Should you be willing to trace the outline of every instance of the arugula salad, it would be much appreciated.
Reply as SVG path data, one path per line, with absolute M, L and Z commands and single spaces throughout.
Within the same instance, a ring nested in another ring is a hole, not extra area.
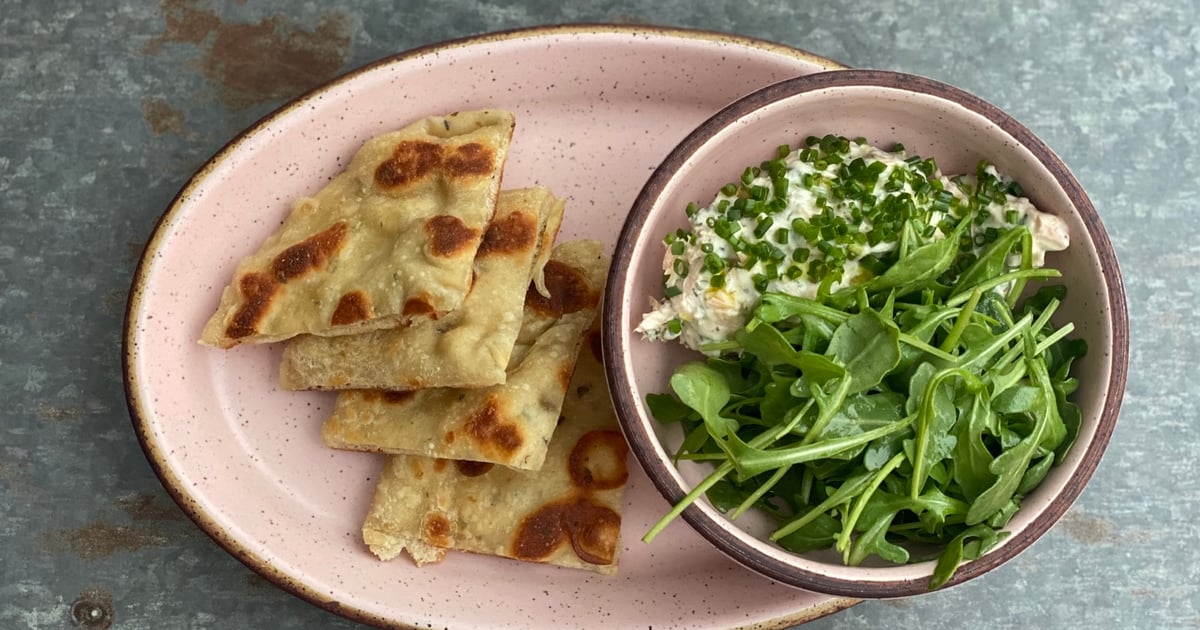
M 873 556 L 898 564 L 938 558 L 930 589 L 946 583 L 961 562 L 981 556 L 1004 537 L 1003 527 L 1071 446 L 1080 426 L 1080 410 L 1068 398 L 1077 386 L 1069 368 L 1087 350 L 1083 341 L 1069 338 L 1073 325 L 1054 326 L 1050 320 L 1066 294 L 1064 286 L 1048 284 L 1027 292 L 1026 283 L 1059 277 L 1059 271 L 1043 267 L 1046 252 L 1066 249 L 1070 239 L 1063 221 L 1034 207 L 1017 184 L 983 161 L 973 173 L 945 177 L 933 159 L 909 156 L 899 144 L 886 152 L 860 139 L 807 137 L 799 148 L 780 146 L 775 158 L 748 168 L 706 207 L 687 206 L 690 227 L 665 236 L 664 299 L 653 303 L 637 330 L 650 340 L 677 340 L 705 356 L 680 366 L 669 380 L 672 392 L 647 395 L 647 406 L 659 422 L 681 423 L 684 437 L 675 459 L 710 462 L 715 469 L 643 537 L 649 541 L 702 494 L 734 520 L 750 509 L 763 510 L 779 523 L 770 540 L 795 553 L 834 547 L 847 565 L 858 565 Z

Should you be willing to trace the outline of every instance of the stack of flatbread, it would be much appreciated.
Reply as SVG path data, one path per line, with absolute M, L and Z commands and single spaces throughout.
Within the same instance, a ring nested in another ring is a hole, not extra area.
M 331 447 L 386 454 L 387 461 L 363 528 L 364 543 L 380 558 L 389 560 L 405 548 L 418 565 L 438 561 L 451 548 L 610 573 L 616 572 L 623 488 L 626 480 L 626 447 L 612 413 L 596 343 L 595 321 L 608 264 L 598 241 L 555 242 L 566 204 L 544 188 L 499 190 L 514 121 L 508 112 L 489 110 L 432 117 L 368 141 L 354 156 L 347 169 L 311 198 L 300 200 L 276 232 L 239 265 L 200 341 L 221 348 L 287 340 L 279 370 L 284 389 L 338 390 L 333 410 L 322 429 L 323 440 Z

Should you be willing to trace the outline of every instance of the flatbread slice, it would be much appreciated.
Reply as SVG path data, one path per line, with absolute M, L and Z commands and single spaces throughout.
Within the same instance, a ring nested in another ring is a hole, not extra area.
M 591 332 L 592 341 L 582 351 L 542 470 L 520 471 L 500 466 L 407 455 L 389 456 L 375 490 L 373 501 L 362 531 L 367 547 L 382 560 L 392 559 L 405 548 L 418 565 L 442 560 L 447 548 L 612 574 L 617 571 L 624 489 L 627 481 L 627 446 L 615 420 L 599 355 L 598 332 Z
M 528 470 L 540 469 L 558 418 L 580 344 L 597 311 L 608 265 L 600 243 L 593 241 L 573 241 L 556 246 L 544 270 L 551 298 L 542 297 L 532 285 L 526 292 L 524 318 L 503 384 L 477 389 L 437 388 L 406 392 L 351 390 L 340 392 L 331 415 L 322 427 L 322 437 L 329 447 L 396 454 L 407 453 L 452 459 L 488 462 Z
M 400 130 L 372 138 L 357 152 L 347 168 L 313 197 L 300 200 L 278 230 L 254 253 L 241 261 L 214 314 L 203 329 L 201 343 L 221 347 L 278 341 L 300 334 L 339 335 L 393 327 L 422 317 L 436 318 L 459 307 L 470 285 L 473 260 L 484 230 L 493 213 L 514 123 L 512 114 L 497 109 L 429 117 Z
M 521 325 L 524 294 L 543 252 L 548 257 L 561 222 L 564 203 L 544 187 L 500 192 L 496 212 L 485 233 L 474 262 L 475 282 L 460 308 L 437 320 L 420 320 L 406 327 L 333 337 L 302 335 L 290 340 L 283 354 L 279 378 L 284 389 L 366 389 L 398 391 L 439 387 L 478 388 L 505 382 L 508 363 Z

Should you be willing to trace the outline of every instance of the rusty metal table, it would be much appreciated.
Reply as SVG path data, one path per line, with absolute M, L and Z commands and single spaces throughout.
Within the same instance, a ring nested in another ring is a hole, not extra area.
M 337 74 L 407 48 L 494 30 L 563 22 L 651 23 L 726 31 L 798 46 L 853 66 L 887 68 L 930 76 L 970 90 L 1006 109 L 1054 146 L 1088 190 L 1115 243 L 1129 293 L 1133 349 L 1127 399 L 1108 454 L 1078 504 L 1033 550 L 984 578 L 950 590 L 909 599 L 866 603 L 806 625 L 815 630 L 862 628 L 1200 628 L 1200 434 L 1197 425 L 1200 276 L 1200 4 L 1154 0 L 966 3 L 947 0 L 808 2 L 746 0 L 700 3 L 623 0 L 604 2 L 365 1 L 341 8 L 235 0 L 31 1 L 0 0 L 0 486 L 0 628 L 349 628 L 357 626 L 268 584 L 215 545 L 169 499 L 140 452 L 124 403 L 120 360 L 121 324 L 131 272 L 157 217 L 193 171 L 234 134 L 288 99 Z

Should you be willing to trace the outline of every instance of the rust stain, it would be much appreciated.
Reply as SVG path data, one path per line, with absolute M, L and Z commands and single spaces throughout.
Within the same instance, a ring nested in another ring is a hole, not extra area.
M 145 243 L 137 241 L 126 241 L 126 254 L 124 258 L 125 263 L 135 263 L 141 258 L 145 248 Z
M 37 493 L 37 488 L 30 480 L 28 472 L 28 462 L 24 460 L 18 460 L 6 453 L 3 459 L 0 459 L 0 487 L 7 488 L 10 495 L 30 496 Z
M 149 42 L 144 49 L 147 54 L 157 54 L 169 43 L 188 44 L 198 46 L 202 54 L 200 65 L 203 74 L 218 87 L 218 98 L 227 106 L 238 108 L 294 97 L 331 79 L 345 64 L 348 56 L 352 30 L 349 17 L 343 12 L 332 11 L 324 13 L 314 28 L 310 29 L 284 15 L 273 15 L 254 23 L 227 23 L 211 10 L 199 6 L 195 0 L 165 0 L 161 4 L 166 24 L 163 34 Z
M 184 116 L 180 111 L 172 106 L 164 99 L 160 97 L 144 97 L 141 102 L 143 118 L 150 130 L 157 135 L 162 135 L 168 133 L 173 133 L 177 135 L 182 135 L 184 131 Z
M 93 560 L 108 557 L 121 552 L 129 552 L 150 547 L 162 547 L 168 543 L 167 537 L 149 528 L 115 525 L 98 520 L 78 528 L 53 530 L 42 534 L 43 545 L 50 551 L 71 553 L 84 560 Z
M 133 520 L 133 525 L 121 525 L 100 521 L 94 521 L 78 528 L 58 529 L 44 532 L 41 538 L 42 546 L 49 551 L 70 553 L 84 560 L 93 560 L 108 557 L 121 552 L 129 552 L 150 547 L 161 547 L 170 543 L 162 528 L 162 523 L 184 521 L 184 514 L 172 503 L 158 499 L 156 495 L 144 493 L 121 496 L 115 503 Z
M 40 402 L 35 412 L 40 420 L 47 421 L 61 421 L 74 420 L 82 417 L 85 413 L 83 408 L 77 405 L 62 405 L 49 402 Z
M 117 504 L 135 521 L 184 521 L 184 516 L 177 506 L 169 502 L 159 502 L 153 494 L 133 494 L 118 499 Z
M 1089 516 L 1076 511 L 1069 511 L 1060 521 L 1063 528 L 1067 535 L 1079 542 L 1086 544 L 1102 544 L 1113 540 L 1112 527 L 1111 521 L 1103 518 Z
M 274 588 L 274 584 L 270 580 L 255 572 L 250 572 L 245 579 L 247 586 L 254 589 L 267 589 Z
M 90 630 L 104 630 L 110 627 L 115 620 L 115 611 L 112 593 L 107 589 L 100 587 L 92 587 L 83 591 L 72 604 L 71 611 L 72 620 L 76 626 Z
M 215 13 L 195 8 L 197 2 L 186 0 L 166 0 L 161 4 L 165 20 L 165 31 L 163 35 L 150 41 L 145 48 L 146 53 L 157 54 L 161 51 L 164 44 L 172 42 L 199 44 L 203 42 L 209 34 L 220 27 L 221 22 Z
M 101 312 L 108 315 L 118 315 L 124 312 L 128 293 L 125 289 L 113 289 L 105 293 L 101 304 Z
M 651 25 L 655 23 L 654 21 L 632 14 L 617 14 L 609 19 L 610 22 L 618 24 L 635 25 Z

